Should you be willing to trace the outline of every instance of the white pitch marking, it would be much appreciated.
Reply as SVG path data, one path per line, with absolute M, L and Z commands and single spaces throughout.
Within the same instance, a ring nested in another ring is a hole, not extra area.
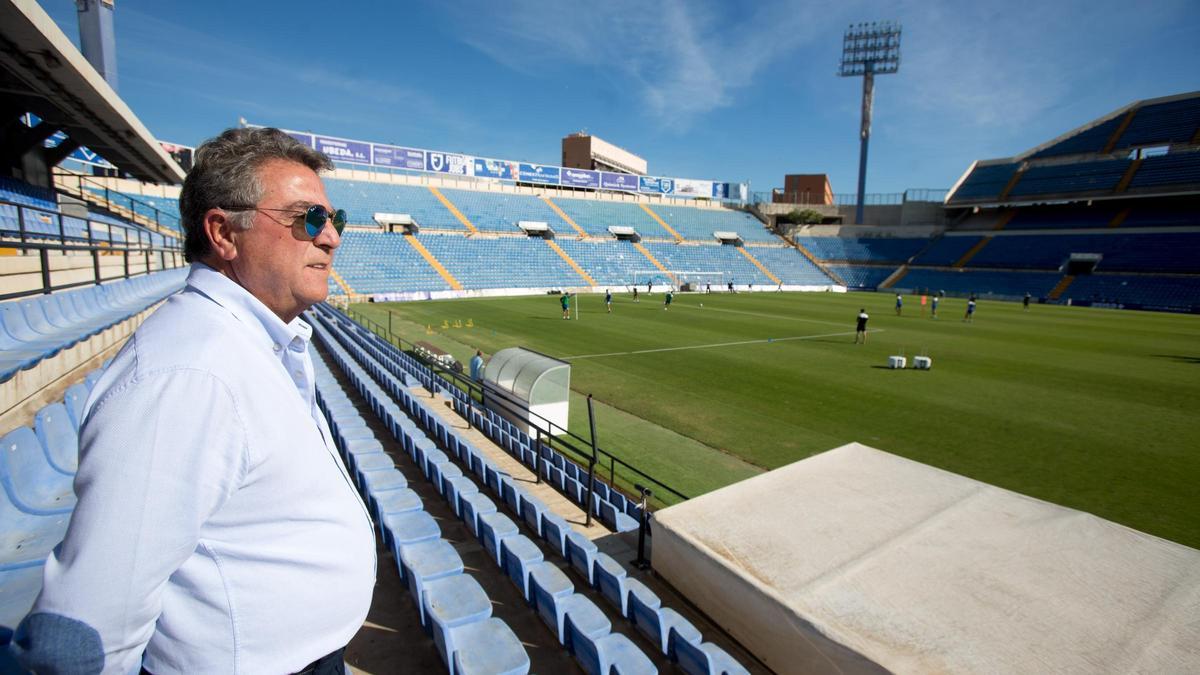
M 855 331 L 840 332 L 815 335 L 795 336 L 719 343 L 629 351 L 559 357 L 564 360 L 582 359 L 630 355 L 698 349 L 757 344 L 762 344 L 773 342 L 794 341 L 854 335 Z M 883 329 L 869 329 L 868 333 L 883 332 Z

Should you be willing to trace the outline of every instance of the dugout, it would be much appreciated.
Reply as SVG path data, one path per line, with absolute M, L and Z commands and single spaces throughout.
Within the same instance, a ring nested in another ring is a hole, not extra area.
M 551 435 L 565 434 L 568 423 L 570 382 L 570 363 L 521 347 L 499 350 L 489 361 L 484 372 L 485 405 L 532 436 L 537 429 Z

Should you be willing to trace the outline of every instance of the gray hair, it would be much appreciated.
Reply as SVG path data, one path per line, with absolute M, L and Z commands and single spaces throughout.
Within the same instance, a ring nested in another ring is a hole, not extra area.
M 210 209 L 236 205 L 255 205 L 262 198 L 263 189 L 257 171 L 268 161 L 278 159 L 302 164 L 315 172 L 333 169 L 333 164 L 326 155 L 303 144 L 277 128 L 230 128 L 203 143 L 194 153 L 194 166 L 184 181 L 179 200 L 179 206 L 185 238 L 184 257 L 189 262 L 204 259 L 211 251 L 210 243 L 204 229 L 204 216 Z M 231 223 L 240 230 L 248 230 L 253 222 L 253 213 L 248 211 L 230 212 Z

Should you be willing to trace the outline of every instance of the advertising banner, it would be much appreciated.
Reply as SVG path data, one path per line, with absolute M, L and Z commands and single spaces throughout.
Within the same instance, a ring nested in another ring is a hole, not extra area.
M 286 131 L 287 134 L 302 144 L 310 148 L 314 147 L 314 139 L 313 135 L 300 132 L 290 131 Z
M 713 190 L 713 182 L 709 181 L 690 179 L 677 178 L 675 181 L 674 192 L 675 196 L 695 198 L 701 197 L 706 198 L 711 198 Z
M 363 142 L 338 139 L 320 136 L 314 137 L 315 149 L 329 156 L 331 160 L 359 164 L 371 164 L 371 151 L 370 144 Z
M 482 177 L 506 180 L 514 180 L 516 175 L 515 167 L 514 163 L 502 160 L 496 160 L 480 158 L 474 158 L 474 175 L 478 177 Z
M 426 171 L 468 176 L 473 175 L 474 164 L 471 157 L 459 154 L 428 151 L 426 155 Z
M 600 173 L 596 171 L 567 168 L 563 168 L 561 172 L 561 185 L 570 187 L 574 187 L 598 189 L 600 186 Z
M 555 166 L 520 163 L 518 181 L 525 182 L 547 184 L 552 184 L 556 185 L 560 183 L 560 168 Z
M 717 199 L 728 199 L 730 190 L 730 184 L 715 182 L 712 185 L 712 198 Z
M 384 145 L 372 145 L 373 155 L 373 164 L 386 167 L 416 170 L 425 170 L 425 153 L 421 150 Z
M 630 174 L 625 174 L 601 172 L 601 189 L 612 190 L 631 191 L 635 192 L 638 191 L 638 176 Z
M 668 195 L 674 194 L 674 180 L 670 178 L 643 176 L 639 176 L 639 191 L 644 193 Z

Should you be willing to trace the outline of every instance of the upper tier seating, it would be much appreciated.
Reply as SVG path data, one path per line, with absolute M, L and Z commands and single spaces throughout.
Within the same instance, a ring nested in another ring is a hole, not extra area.
M 932 293 L 942 290 L 954 294 L 975 294 L 982 297 L 993 295 L 1016 297 L 1029 293 L 1036 297 L 1046 296 L 1055 287 L 1062 275 L 1054 272 L 1022 272 L 986 271 L 966 269 L 956 270 L 938 270 L 913 268 L 894 284 L 898 288 L 922 289 Z
M 891 262 L 905 262 L 929 243 L 928 238 L 907 238 L 879 237 L 871 238 L 849 237 L 822 237 L 803 236 L 795 238 L 796 243 L 804 247 L 819 260 Z
M 439 201 L 427 187 L 408 185 L 386 184 L 363 181 L 347 181 L 327 178 L 324 182 L 332 206 L 346 210 L 349 223 L 353 225 L 376 225 L 374 213 L 410 214 L 422 229 L 466 230 L 465 226 Z
M 574 235 L 575 231 L 571 228 L 541 199 L 532 195 L 446 189 L 441 191 L 474 226 L 481 230 L 508 233 L 520 232 L 518 221 L 546 222 L 555 232 Z
M 838 275 L 846 284 L 849 289 L 875 289 L 897 270 L 894 265 L 878 266 L 854 265 L 835 265 L 827 265 L 833 273 Z
M 724 208 L 718 209 L 706 209 L 693 207 L 653 205 L 649 207 L 684 239 L 702 241 L 712 241 L 714 231 L 736 232 L 744 241 L 778 243 L 780 238 L 767 230 L 761 221 L 747 212 Z
M 1010 181 L 1018 167 L 1018 163 L 1004 163 L 982 166 L 976 166 L 953 194 L 953 200 L 971 200 L 993 198 L 998 198 Z
M 1050 146 L 1034 154 L 1030 158 L 1037 158 L 1101 152 L 1113 134 L 1123 121 L 1125 114 L 1119 114 L 1110 119 Z
M 603 201 L 587 199 L 572 199 L 556 197 L 552 201 L 580 227 L 593 236 L 611 237 L 608 226 L 624 226 L 633 227 L 641 237 L 647 238 L 670 239 L 670 234 L 642 208 L 638 204 L 626 202 Z
M 1200 233 L 1146 234 L 1021 235 L 1013 236 L 996 236 L 970 260 L 970 265 L 977 267 L 1005 267 L 1058 270 L 1071 253 L 1099 253 L 1104 255 L 1098 269 L 1105 271 L 1133 271 L 1200 272 Z
M 1026 170 L 1010 193 L 1009 197 L 1015 197 L 1045 194 L 1058 194 L 1097 191 L 1111 191 L 1118 183 L 1129 167 L 1131 160 L 1125 159 L 1117 159 L 1032 167 Z
M 182 288 L 187 274 L 186 267 L 106 284 L 0 303 L 0 382 L 8 380 L 19 370 L 30 368 L 81 341 L 85 340 L 134 315 Z
M 1191 185 L 1200 184 L 1200 151 L 1182 152 L 1146 158 L 1138 169 L 1129 185 L 1130 189 L 1167 185 Z
M 635 279 L 635 273 L 655 269 L 650 261 L 628 241 L 598 240 L 575 240 L 563 238 L 556 240 L 559 246 L 599 284 L 609 286 L 621 286 L 633 283 Z
M 1063 303 L 1068 299 L 1096 302 L 1131 303 L 1152 307 L 1184 308 L 1193 311 L 1200 309 L 1200 276 L 1153 276 L 1093 274 L 1076 277 L 1060 299 Z
M 1191 141 L 1200 126 L 1200 96 L 1192 98 L 1144 106 L 1138 109 L 1133 119 L 1117 141 L 1115 148 L 1119 149 L 1142 145 L 1180 143 Z
M 983 238 L 978 236 L 943 236 L 935 241 L 914 260 L 914 264 L 942 266 L 949 266 L 954 264 L 959 260 Z

